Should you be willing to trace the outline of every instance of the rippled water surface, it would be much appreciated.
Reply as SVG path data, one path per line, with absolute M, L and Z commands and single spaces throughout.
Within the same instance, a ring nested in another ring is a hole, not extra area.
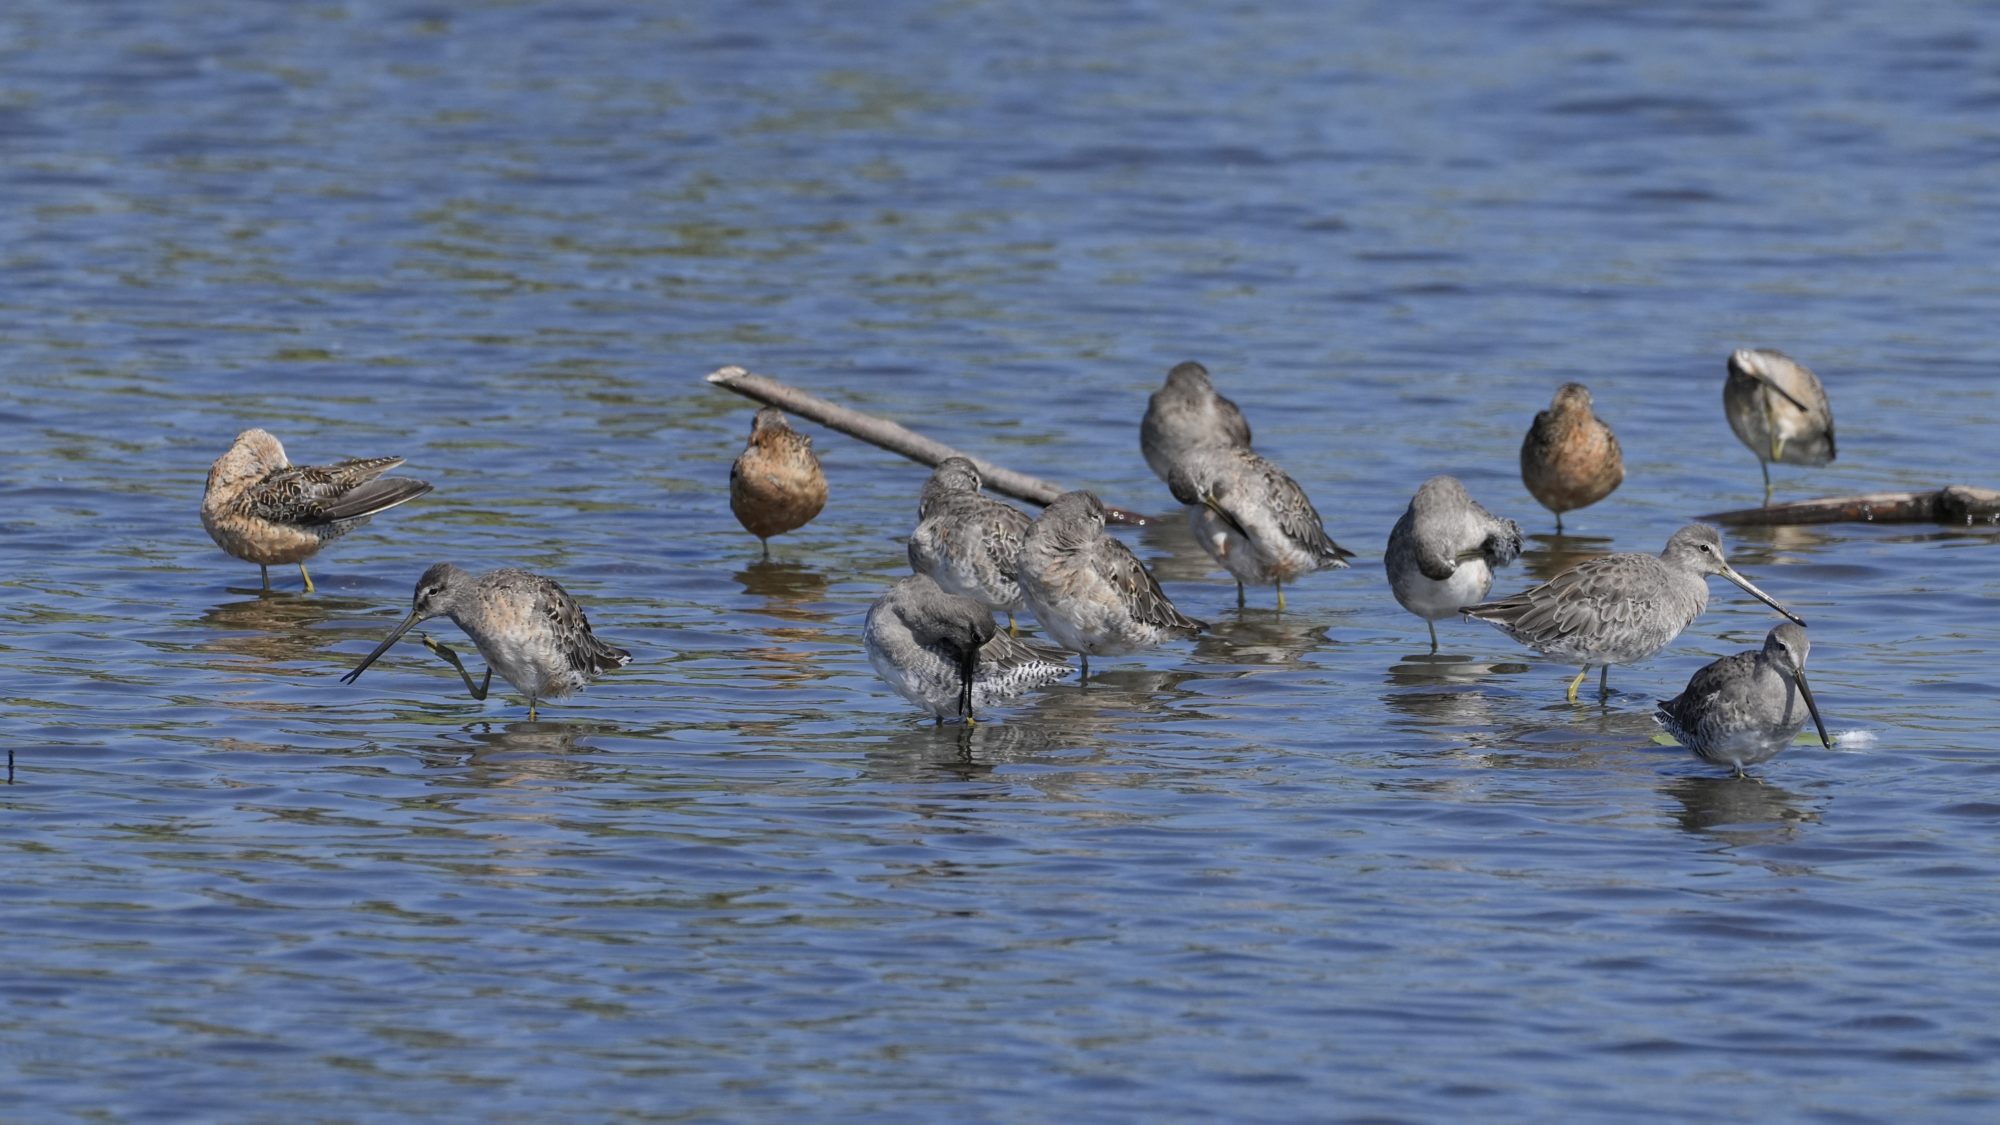
M 1720 417 L 1722 359 L 1737 345 L 1784 347 L 1826 378 L 1840 424 L 1836 465 L 1775 472 L 1784 497 L 1995 481 L 2000 235 L 2000 7 L 1809 4 L 1198 6 L 951 5 L 22 3 L 0 8 L 0 421 L 0 679 L 14 784 L 0 790 L 0 1080 L 12 1117 L 614 1117 L 1615 1119 L 1636 1115 L 1987 1120 L 2000 1111 L 1995 724 L 2000 560 L 1990 529 L 1847 525 L 1731 534 L 1736 563 L 1813 622 L 1812 678 L 1840 746 L 1798 746 L 1746 781 L 1723 778 L 1657 738 L 1648 712 L 1709 658 L 1756 644 L 1774 618 L 1727 587 L 1674 648 L 1614 675 L 1608 703 L 1566 706 L 1561 669 L 1478 624 L 1445 623 L 1441 658 L 1385 589 L 1381 544 L 1418 481 L 1444 471 L 1536 533 L 1507 591 L 1593 550 L 1657 548 L 1689 516 L 1759 500 L 1757 466 Z M 866 605 L 899 574 L 922 468 L 816 427 L 834 499 L 765 561 L 728 513 L 725 479 L 751 408 L 700 377 L 735 362 L 1141 510 L 1173 507 L 1138 455 L 1136 420 L 1168 365 L 1201 358 L 1361 560 L 1243 609 L 1177 520 L 1125 534 L 1208 636 L 1098 666 L 967 731 L 927 723 L 874 678 L 857 640 Z M 447 667 L 406 643 L 351 687 L 337 681 L 405 611 L 416 575 L 436 559 L 556 574 L 634 663 L 531 722 L 511 691 L 473 703 Z M 437 491 L 355 533 L 271 592 L 208 541 L 195 514 L 207 465 L 247 425 L 273 429 L 301 462 L 396 452 Z M 1587 381 L 1627 449 L 1628 482 L 1556 540 L 1514 468 L 1530 416 L 1568 379 Z

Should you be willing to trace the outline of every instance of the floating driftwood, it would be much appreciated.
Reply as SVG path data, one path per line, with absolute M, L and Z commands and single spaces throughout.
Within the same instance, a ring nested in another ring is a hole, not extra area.
M 1776 526 L 1846 522 L 1924 522 L 1966 524 L 2000 522 L 2000 490 L 1963 486 L 1948 486 L 1937 490 L 1906 492 L 1881 492 L 1854 496 L 1822 498 L 1772 506 L 1713 513 L 1698 518 L 1727 525 Z
M 709 383 L 823 425 L 930 467 L 956 455 L 973 461 L 988 489 L 1045 507 L 1066 489 L 1055 483 L 1011 470 L 921 435 L 893 421 L 850 409 L 735 365 L 720 368 L 705 377 Z M 1156 518 L 1107 505 L 1107 519 L 1120 524 L 1141 525 L 1156 522 Z

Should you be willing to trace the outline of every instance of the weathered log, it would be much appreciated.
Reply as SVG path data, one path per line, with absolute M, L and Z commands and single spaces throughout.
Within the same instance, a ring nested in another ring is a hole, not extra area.
M 706 375 L 706 382 L 812 421 L 931 467 L 954 455 L 971 459 L 989 489 L 1022 500 L 1045 506 L 1067 490 L 1055 483 L 1008 469 L 919 434 L 895 422 L 845 407 L 733 364 Z M 1111 522 L 1137 526 L 1158 522 L 1158 518 L 1107 505 L 1107 517 Z
M 1872 493 L 1854 496 L 1820 498 L 1772 506 L 1711 513 L 1697 518 L 1727 525 L 1746 526 L 1778 526 L 1846 522 L 1925 522 L 1967 524 L 2000 521 L 2000 490 L 1955 485 L 1926 491 Z

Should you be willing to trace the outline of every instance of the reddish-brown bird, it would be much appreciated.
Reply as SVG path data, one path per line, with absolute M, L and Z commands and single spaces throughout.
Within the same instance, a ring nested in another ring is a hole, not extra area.
M 779 409 L 767 406 L 756 413 L 747 445 L 732 466 L 730 480 L 730 508 L 745 528 L 763 542 L 764 554 L 769 557 L 768 538 L 801 527 L 820 514 L 828 497 L 827 483 L 809 437 L 791 429 Z
M 1520 450 L 1521 474 L 1526 487 L 1536 500 L 1556 515 L 1556 532 L 1562 533 L 1562 514 L 1597 502 L 1615 490 L 1625 477 L 1620 444 L 1609 426 L 1593 414 L 1591 393 L 1580 383 L 1568 383 L 1559 388 L 1549 408 L 1537 414 Z

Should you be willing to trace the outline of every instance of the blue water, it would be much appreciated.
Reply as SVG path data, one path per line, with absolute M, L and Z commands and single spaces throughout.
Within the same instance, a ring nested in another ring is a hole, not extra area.
M 1446 471 L 1535 534 L 1504 593 L 1596 549 L 1655 549 L 1688 517 L 1760 499 L 1758 468 L 1721 419 L 1722 363 L 1735 346 L 1783 347 L 1825 378 L 1840 427 L 1838 463 L 1775 471 L 1781 498 L 1993 480 L 2000 244 L 2000 5 L 1356 5 L 1287 7 L 965 5 L 21 3 L 0 8 L 0 501 L 0 733 L 16 762 L 0 798 L 0 1082 L 10 1119 L 1105 1119 L 1991 1119 L 2000 1108 L 1995 718 L 2000 561 L 1991 528 L 1844 525 L 1730 533 L 1735 563 L 1813 623 L 1812 678 L 1838 748 L 1800 745 L 1740 782 L 1657 740 L 1648 712 L 1709 658 L 1755 645 L 1775 618 L 1726 586 L 1675 647 L 1615 675 L 1605 704 L 1564 704 L 1566 676 L 1482 625 L 1445 623 L 1441 661 L 1381 580 L 1381 544 L 1419 480 Z M 732 362 L 1148 512 L 1174 506 L 1138 455 L 1137 418 L 1169 365 L 1203 360 L 1360 560 L 1244 609 L 1177 520 L 1125 534 L 1185 610 L 1216 624 L 1201 640 L 1094 664 L 1092 687 L 1046 689 L 971 731 L 932 728 L 872 675 L 858 642 L 866 606 L 899 573 L 923 469 L 814 426 L 834 498 L 766 562 L 728 513 L 725 482 L 751 407 L 700 378 Z M 404 613 L 417 574 L 437 559 L 555 574 L 635 662 L 531 721 L 510 691 L 473 703 L 448 668 L 405 644 L 351 687 L 337 681 Z M 248 425 L 275 431 L 301 463 L 396 452 L 437 491 L 351 535 L 272 593 L 207 539 L 195 514 L 207 465 Z M 1628 481 L 1556 539 L 1515 472 L 1520 435 L 1560 382 L 1586 381 L 1626 448 Z

